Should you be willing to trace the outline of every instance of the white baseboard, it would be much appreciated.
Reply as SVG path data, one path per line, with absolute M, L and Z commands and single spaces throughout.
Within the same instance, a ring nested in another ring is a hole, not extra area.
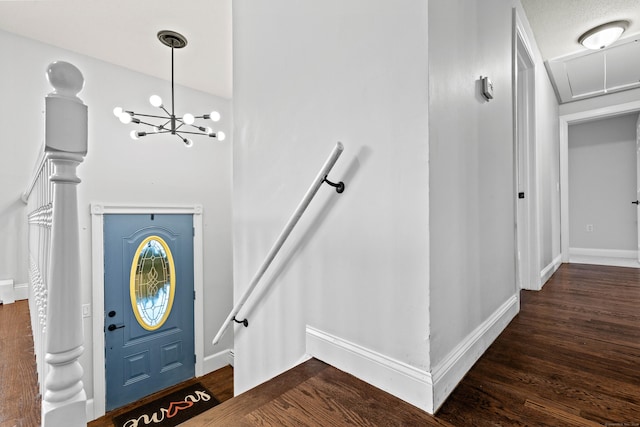
M 485 321 L 480 325 L 460 343 L 439 363 L 432 369 L 433 391 L 433 411 L 437 410 L 460 381 L 515 316 L 519 310 L 519 302 L 517 295 L 513 295 L 504 303 Z
M 640 268 L 640 263 L 638 263 L 638 251 L 634 250 L 620 250 L 602 249 L 580 248 L 569 248 L 569 262 L 574 263 L 591 264 L 613 266 Z
M 574 255 L 579 256 L 589 256 L 607 258 L 628 258 L 637 259 L 638 255 L 638 251 L 634 250 L 618 250 L 614 249 L 580 248 L 570 248 L 569 250 L 570 256 Z
M 14 287 L 14 296 L 16 301 L 19 300 L 24 300 L 28 299 L 29 290 L 28 286 L 30 285 L 27 283 L 24 283 L 20 284 L 16 284 Z
M 5 304 L 10 304 L 15 302 L 14 280 L 10 279 L 5 280 L 0 280 L 0 303 Z
M 554 260 L 541 271 L 541 288 L 558 269 L 562 263 L 562 256 L 560 253 Z
M 309 355 L 325 362 L 395 396 L 411 404 L 433 414 L 432 395 L 432 382 L 430 373 L 343 339 L 321 331 L 310 326 L 306 327 L 306 350 Z
M 233 365 L 233 354 L 232 350 L 227 349 L 212 355 L 206 356 L 204 359 L 203 370 L 204 368 L 204 375 L 214 371 L 222 368 L 228 365 Z
M 87 399 L 86 404 L 86 413 L 87 421 L 92 421 L 96 419 L 94 411 L 94 400 L 92 397 L 91 399 Z

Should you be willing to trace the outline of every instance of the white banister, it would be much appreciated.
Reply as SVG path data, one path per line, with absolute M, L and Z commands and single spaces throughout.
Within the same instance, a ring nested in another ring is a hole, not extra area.
M 41 423 L 43 427 L 86 426 L 86 396 L 82 380 L 83 370 L 79 361 L 84 349 L 81 303 L 80 260 L 77 185 L 80 181 L 75 170 L 87 154 L 87 107 L 77 96 L 84 86 L 84 79 L 80 71 L 71 64 L 59 61 L 50 64 L 47 70 L 47 78 L 55 90 L 45 98 L 45 145 L 38 161 L 35 174 L 23 196 L 29 207 L 29 249 L 31 257 L 30 279 L 31 283 L 30 307 L 32 311 L 32 322 L 42 400 Z
M 236 317 L 258 284 L 302 215 L 308 206 L 322 184 L 326 182 L 336 188 L 337 192 L 341 193 L 344 189 L 344 184 L 341 182 L 337 184 L 331 183 L 326 179 L 328 174 L 334 165 L 344 149 L 343 144 L 338 142 L 304 196 L 273 245 L 245 291 L 235 305 L 213 340 L 213 345 L 217 344 L 225 332 L 229 324 L 234 321 L 248 325 L 247 319 L 240 321 L 236 320 Z

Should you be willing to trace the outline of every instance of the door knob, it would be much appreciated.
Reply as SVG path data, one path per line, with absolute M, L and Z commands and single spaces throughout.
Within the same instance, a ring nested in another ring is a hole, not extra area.
M 640 204 L 640 201 L 637 200 L 630 203 L 638 205 Z
M 112 324 L 111 324 L 106 328 L 110 331 L 113 331 L 117 329 L 123 328 L 126 326 L 123 324 L 118 325 Z

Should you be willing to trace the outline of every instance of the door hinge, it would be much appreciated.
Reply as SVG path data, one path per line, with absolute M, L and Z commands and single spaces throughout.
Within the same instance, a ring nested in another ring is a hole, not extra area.
M 192 230 L 193 235 L 195 238 L 195 227 L 193 227 Z
M 197 357 L 194 353 L 194 365 L 196 363 Z
M 193 299 L 196 300 L 196 292 L 194 289 L 193 294 Z

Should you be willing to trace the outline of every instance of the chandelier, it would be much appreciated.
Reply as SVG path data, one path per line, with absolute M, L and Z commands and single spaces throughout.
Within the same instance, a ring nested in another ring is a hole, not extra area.
M 114 108 L 113 113 L 124 124 L 134 123 L 148 126 L 149 130 L 143 131 L 133 130 L 130 134 L 132 139 L 137 140 L 148 135 L 159 134 L 170 134 L 175 135 L 188 147 L 193 146 L 193 141 L 184 135 L 202 135 L 212 137 L 221 141 L 225 139 L 225 134 L 220 131 L 215 131 L 210 127 L 201 126 L 195 123 L 196 119 L 208 119 L 214 122 L 218 122 L 222 116 L 216 111 L 197 116 L 187 113 L 178 118 L 175 114 L 174 97 L 174 49 L 179 49 L 187 46 L 187 41 L 184 36 L 176 32 L 168 30 L 163 30 L 158 32 L 157 36 L 161 43 L 171 48 L 171 110 L 168 111 L 160 96 L 154 94 L 148 99 L 151 105 L 160 109 L 165 115 L 142 114 L 119 107 Z

